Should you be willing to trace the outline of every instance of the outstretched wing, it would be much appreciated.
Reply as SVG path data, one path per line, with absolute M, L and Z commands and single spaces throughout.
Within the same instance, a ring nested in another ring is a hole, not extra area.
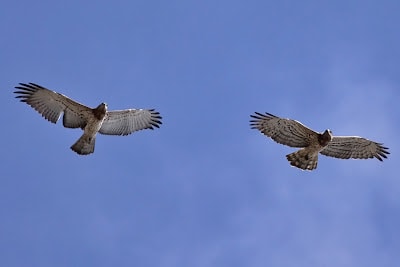
M 98 133 L 109 135 L 128 135 L 136 131 L 146 129 L 153 129 L 153 127 L 159 128 L 159 125 L 162 124 L 160 114 L 153 109 L 148 110 L 142 109 L 126 109 L 128 110 L 111 111 L 107 112 L 105 118 L 101 127 Z
M 387 158 L 387 154 L 391 154 L 387 150 L 389 149 L 383 146 L 383 144 L 374 142 L 370 140 L 361 137 L 355 136 L 334 136 L 331 141 L 324 149 L 320 151 L 321 154 L 332 157 L 343 159 L 350 159 L 348 158 L 361 159 L 376 158 L 381 161 L 385 158 Z
M 313 143 L 317 142 L 318 137 L 318 133 L 310 129 L 299 122 L 291 119 L 286 119 L 277 117 L 269 113 L 262 114 L 255 111 L 255 115 L 251 115 L 250 125 L 252 129 L 258 129 L 262 133 L 267 136 L 271 138 L 278 143 L 292 147 L 306 147 Z
M 82 128 L 86 125 L 87 117 L 91 112 L 90 108 L 74 101 L 66 96 L 33 83 L 25 84 L 20 82 L 20 86 L 16 86 L 17 91 L 13 92 L 17 94 L 16 98 L 21 98 L 20 102 L 25 102 L 41 114 L 44 118 L 53 123 L 56 123 L 59 119 L 62 113 L 64 112 L 63 121 L 63 126 L 70 128 Z

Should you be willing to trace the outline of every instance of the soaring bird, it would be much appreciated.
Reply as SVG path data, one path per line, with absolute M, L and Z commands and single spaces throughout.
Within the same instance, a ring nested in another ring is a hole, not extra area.
M 382 143 L 378 143 L 359 136 L 332 136 L 332 132 L 328 129 L 321 133 L 316 132 L 297 121 L 292 119 L 280 118 L 269 113 L 262 114 L 255 111 L 255 115 L 251 115 L 250 125 L 252 129 L 256 129 L 265 135 L 271 138 L 278 143 L 292 147 L 301 148 L 301 149 L 293 153 L 286 155 L 287 159 L 291 165 L 304 170 L 313 170 L 317 168 L 318 158 L 318 153 L 327 156 L 343 159 L 362 159 L 375 158 L 381 161 L 389 154 L 387 147 L 384 147 Z
M 107 135 L 128 135 L 138 130 L 159 128 L 162 118 L 159 113 L 152 109 L 129 109 L 123 110 L 107 111 L 107 103 L 101 103 L 95 108 L 91 108 L 79 103 L 64 95 L 33 83 L 26 84 L 21 83 L 14 88 L 18 89 L 15 93 L 21 102 L 25 102 L 41 114 L 44 118 L 53 123 L 57 122 L 63 112 L 63 125 L 67 128 L 80 128 L 84 131 L 82 136 L 71 146 L 72 150 L 81 155 L 87 155 L 94 152 L 96 136 L 97 132 Z

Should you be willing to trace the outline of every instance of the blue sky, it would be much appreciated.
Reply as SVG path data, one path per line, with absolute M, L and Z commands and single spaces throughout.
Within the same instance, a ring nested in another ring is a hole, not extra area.
M 3 129 L 1 134 L 0 203 L 0 266 L 262 266 L 396 266 L 400 260 L 400 179 L 397 171 L 398 155 L 400 61 L 399 2 L 395 1 L 234 1 L 171 1 L 4 1 L 0 10 L 1 50 L 0 79 Z M 162 128 L 152 131 L 142 131 L 126 137 L 98 136 L 95 154 L 80 157 L 69 149 L 82 133 L 47 122 L 30 107 L 14 99 L 13 88 L 20 82 L 35 82 L 93 107 L 104 101 L 111 109 L 156 108 L 164 118 Z M 312 172 L 303 172 L 290 166 L 284 156 L 295 150 L 277 144 L 249 127 L 249 115 L 256 111 L 293 118 L 320 132 L 328 128 L 338 135 L 359 135 L 386 144 L 392 153 L 387 160 L 340 160 L 320 156 L 318 169 Z

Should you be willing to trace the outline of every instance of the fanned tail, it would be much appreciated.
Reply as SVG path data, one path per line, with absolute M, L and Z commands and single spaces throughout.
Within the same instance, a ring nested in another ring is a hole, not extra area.
M 318 158 L 318 153 L 311 153 L 305 149 L 301 149 L 296 152 L 289 154 L 286 156 L 288 161 L 289 161 L 292 166 L 299 168 L 303 170 L 313 170 L 317 168 Z
M 94 137 L 84 134 L 76 141 L 76 143 L 71 146 L 71 149 L 80 155 L 86 155 L 90 154 L 94 152 L 95 144 L 95 135 Z

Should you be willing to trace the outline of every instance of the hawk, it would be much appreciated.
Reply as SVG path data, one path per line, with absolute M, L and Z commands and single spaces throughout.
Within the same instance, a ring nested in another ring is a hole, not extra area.
M 303 148 L 286 156 L 291 165 L 304 170 L 313 170 L 317 168 L 318 158 L 318 153 L 327 156 L 343 159 L 362 159 L 375 158 L 381 161 L 386 158 L 389 153 L 382 143 L 378 143 L 358 136 L 332 136 L 332 132 L 328 129 L 321 133 L 315 132 L 298 121 L 290 119 L 280 118 L 269 113 L 262 114 L 255 111 L 255 115 L 251 115 L 250 125 L 252 129 L 256 129 L 265 135 L 271 138 L 278 143 L 292 147 Z
M 71 146 L 72 150 L 81 155 L 87 155 L 94 152 L 96 136 L 97 132 L 107 135 L 128 135 L 138 130 L 159 128 L 162 118 L 159 113 L 152 109 L 129 109 L 123 110 L 107 111 L 107 103 L 102 103 L 95 108 L 90 108 L 71 99 L 66 96 L 33 83 L 26 84 L 22 83 L 15 87 L 18 90 L 14 92 L 21 102 L 25 102 L 41 114 L 44 118 L 53 123 L 57 122 L 63 112 L 63 125 L 67 128 L 81 128 L 84 132 L 82 136 Z

